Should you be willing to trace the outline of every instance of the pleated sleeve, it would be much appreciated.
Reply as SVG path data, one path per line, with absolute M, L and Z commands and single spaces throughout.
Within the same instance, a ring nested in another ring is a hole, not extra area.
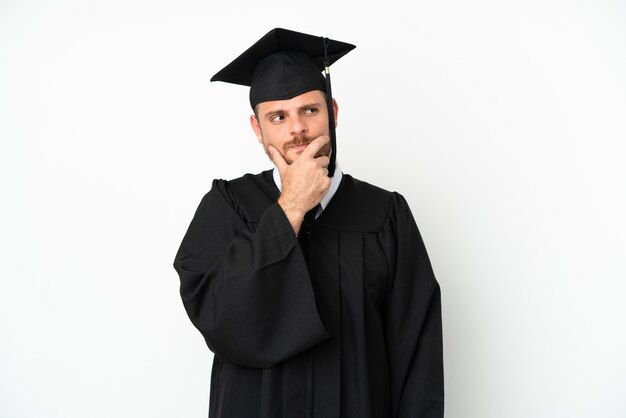
M 391 209 L 382 234 L 388 253 L 391 276 L 387 290 L 385 307 L 386 341 L 388 350 L 393 418 L 442 418 L 444 410 L 444 391 L 441 306 L 440 287 L 435 278 L 422 238 L 406 201 L 400 194 L 394 193 Z
M 192 322 L 204 337 L 208 346 L 221 360 L 242 366 L 262 368 L 271 367 L 329 338 L 316 308 L 315 297 L 304 259 L 293 230 L 281 207 L 276 202 L 266 210 L 255 228 L 248 225 L 236 209 L 237 205 L 228 189 L 228 183 L 223 180 L 215 180 L 210 191 L 204 196 L 197 209 L 175 257 L 174 267 L 180 277 L 180 292 L 185 309 Z

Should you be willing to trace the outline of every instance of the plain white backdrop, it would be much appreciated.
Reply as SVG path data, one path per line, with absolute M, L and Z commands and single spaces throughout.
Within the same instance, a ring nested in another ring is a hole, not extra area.
M 355 43 L 357 48 L 333 66 L 333 92 L 339 103 L 338 152 L 343 172 L 405 195 L 418 223 L 443 293 L 446 405 L 447 418 L 621 418 L 626 417 L 626 2 L 587 0 L 356 2 L 250 2 L 162 1 L 0 0 L 0 418 L 152 418 L 206 417 L 212 355 L 184 312 L 172 261 L 194 212 L 213 178 L 231 178 L 272 167 L 248 126 L 247 88 L 208 82 L 211 76 L 274 26 L 282 27 Z

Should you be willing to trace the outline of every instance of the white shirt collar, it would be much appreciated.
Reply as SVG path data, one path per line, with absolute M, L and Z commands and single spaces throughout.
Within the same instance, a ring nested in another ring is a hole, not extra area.
M 339 164 L 336 160 L 335 171 L 334 175 L 331 179 L 331 184 L 329 190 L 320 202 L 320 206 L 314 218 L 318 218 L 321 213 L 328 205 L 330 201 L 336 192 L 339 186 L 342 179 L 343 174 L 339 166 Z M 278 169 L 274 166 L 273 173 L 273 179 L 278 189 L 282 192 L 282 184 L 280 176 Z

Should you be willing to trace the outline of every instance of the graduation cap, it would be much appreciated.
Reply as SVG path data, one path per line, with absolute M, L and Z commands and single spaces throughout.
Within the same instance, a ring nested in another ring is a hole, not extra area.
M 220 81 L 250 86 L 250 103 L 253 108 L 262 101 L 287 100 L 312 90 L 321 90 L 326 92 L 332 152 L 328 169 L 330 177 L 334 175 L 336 152 L 336 139 L 329 66 L 356 47 L 356 45 L 275 27 L 233 61 L 213 76 L 210 81 Z

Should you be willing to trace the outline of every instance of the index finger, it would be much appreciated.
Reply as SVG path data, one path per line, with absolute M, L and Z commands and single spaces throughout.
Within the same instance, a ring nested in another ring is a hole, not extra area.
M 327 135 L 321 135 L 313 140 L 305 149 L 302 153 L 303 155 L 306 154 L 307 156 L 314 157 L 321 148 L 331 140 Z
M 288 164 L 284 158 L 276 148 L 271 145 L 268 147 L 270 154 L 270 156 L 272 160 L 278 169 L 281 174 L 285 170 L 288 165 Z

